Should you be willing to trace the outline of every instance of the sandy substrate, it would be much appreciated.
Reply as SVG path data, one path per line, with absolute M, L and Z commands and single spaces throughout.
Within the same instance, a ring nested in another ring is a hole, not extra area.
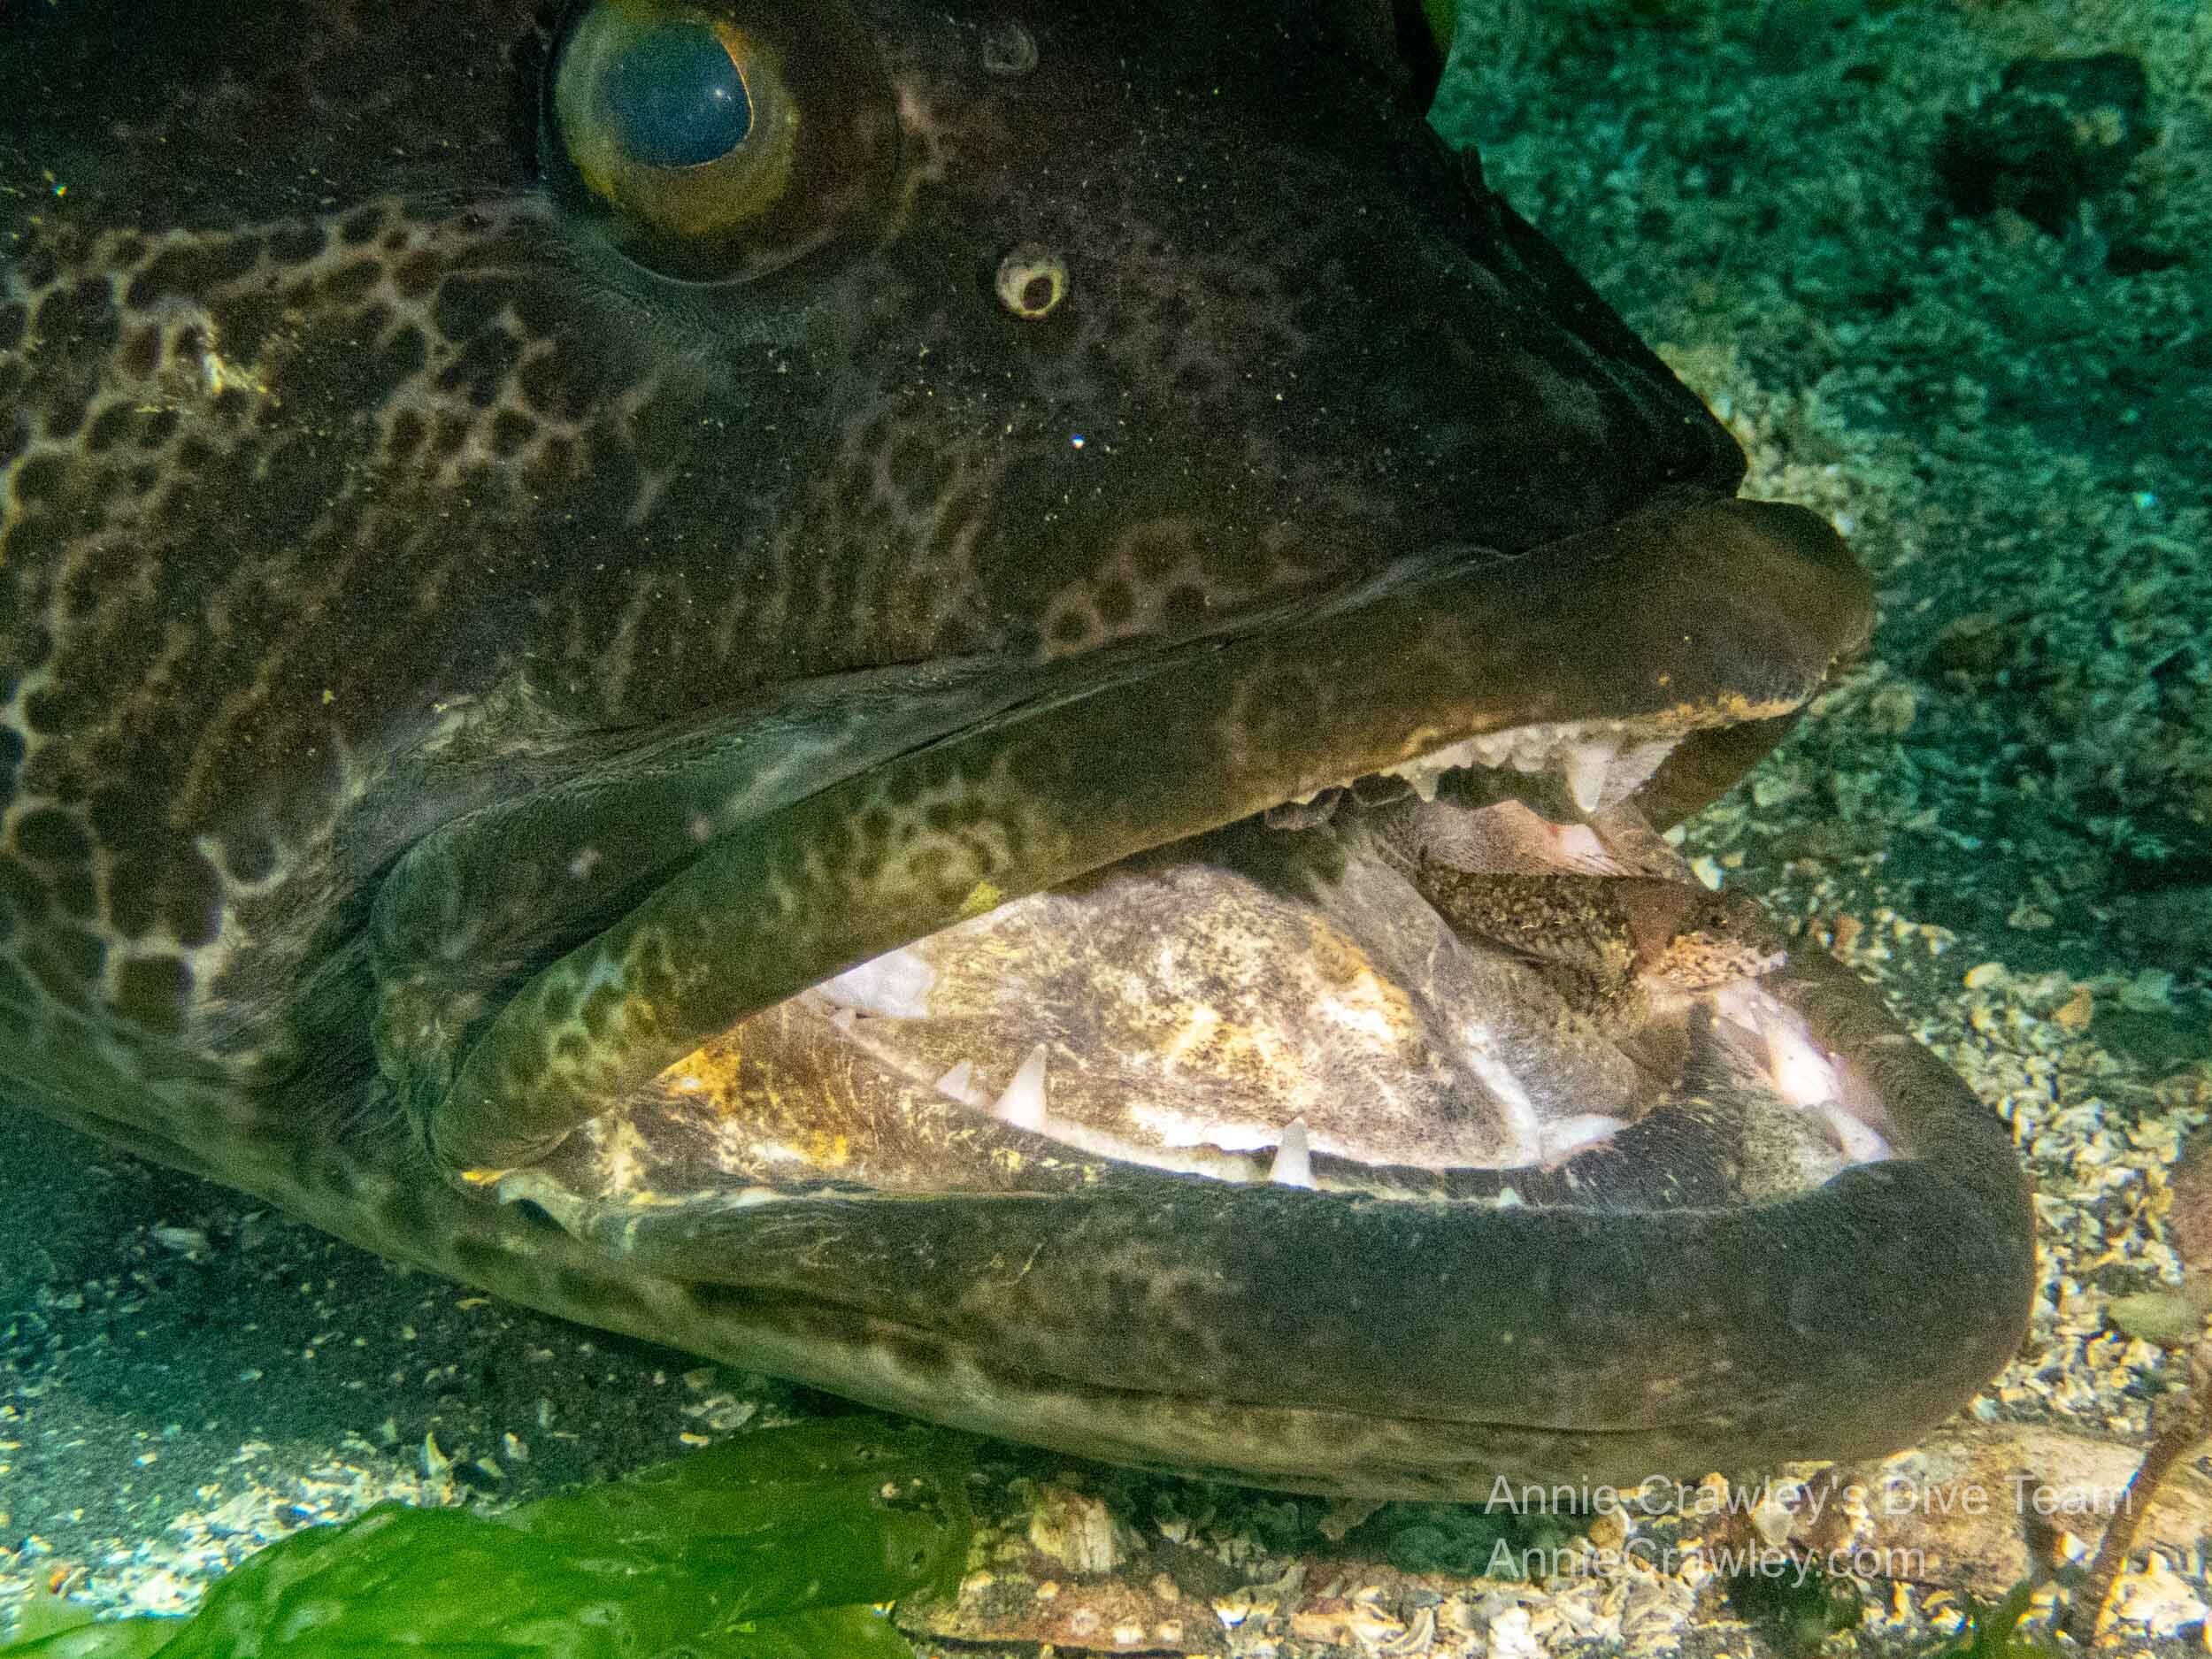
M 1792 742 L 1695 829 L 1689 849 L 1867 973 L 2010 1123 L 2039 1187 L 2046 1283 L 2029 1342 L 1973 1414 L 1981 1433 L 2060 1432 L 2140 1444 L 2177 1362 L 2109 1328 L 2107 1304 L 2178 1275 L 2164 1228 L 2166 1167 L 2212 1101 L 2212 16 L 2192 0 L 2035 4 L 1471 0 L 1440 124 L 1482 144 L 1488 178 L 1540 224 L 1731 423 L 1755 459 L 1752 493 L 1807 502 L 1835 518 L 1879 580 L 1886 618 L 1873 654 L 1825 695 Z M 0 1137 L 0 1605 L 43 1585 L 108 1604 L 173 1611 L 258 1542 L 379 1500 L 495 1502 L 611 1474 L 824 1402 L 778 1384 L 542 1319 L 372 1259 L 217 1190 L 10 1116 Z M 1395 1505 L 1379 1514 L 1101 1473 L 1029 1458 L 1017 1529 L 1079 1588 L 1088 1563 L 1139 1600 L 1091 1632 L 1106 1649 L 1516 1655 L 1587 1640 L 1648 1653 L 1773 1651 L 1777 1633 L 1723 1594 L 1709 1563 L 1528 1585 L 1388 1566 L 1433 1517 Z M 2101 50 L 2141 58 L 2163 140 L 2055 232 L 2007 211 L 1958 218 L 1933 161 L 1947 114 L 1969 112 L 2021 54 Z M 2211 1596 L 2189 1522 L 2157 1566 L 2129 1586 L 2115 1638 L 2132 1648 L 2199 1647 Z M 1957 1598 L 1875 1584 L 1857 1640 L 1901 1651 L 1956 1624 Z M 2097 1529 L 2060 1516 L 2043 1547 L 2078 1556 Z M 1002 1576 L 1045 1571 L 1010 1545 Z

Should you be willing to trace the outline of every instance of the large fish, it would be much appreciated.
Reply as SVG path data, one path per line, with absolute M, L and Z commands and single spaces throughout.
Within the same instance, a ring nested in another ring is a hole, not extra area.
M 1895 1448 L 1958 1407 L 2016 1345 L 2032 1284 L 2030 1210 L 2004 1128 L 1842 970 L 1692 880 L 1658 833 L 1740 777 L 1870 628 L 1870 584 L 1814 514 L 1735 498 L 1744 462 L 1723 428 L 1424 119 L 1440 42 L 1410 1 L 585 0 L 541 17 L 517 0 L 68 0 L 0 15 L 1 1049 L 12 1102 L 265 1198 L 358 1243 L 551 1310 L 930 1417 L 1102 1456 L 1323 1491 L 1478 1494 L 1495 1473 L 1609 1480 Z

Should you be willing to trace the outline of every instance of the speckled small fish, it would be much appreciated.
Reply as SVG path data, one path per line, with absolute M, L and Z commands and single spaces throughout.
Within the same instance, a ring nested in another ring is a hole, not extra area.
M 357 1242 L 548 1310 L 923 1415 L 1104 1457 L 1328 1492 L 1479 1494 L 1494 1474 L 1612 1480 L 1893 1448 L 1957 1408 L 2016 1345 L 2032 1282 L 2025 1188 L 2002 1125 L 1825 957 L 1755 953 L 1692 976 L 1571 918 L 1623 910 L 1562 900 L 1555 961 L 1599 950 L 1603 975 L 1531 974 L 1532 941 L 1451 925 L 1341 799 L 1461 828 L 1520 880 L 1687 882 L 1655 834 L 1740 777 L 1870 628 L 1870 585 L 1816 516 L 1736 497 L 1744 462 L 1724 430 L 1425 119 L 1440 42 L 1413 0 L 67 0 L 0 11 L 1 1045 L 14 1103 L 261 1196 Z M 1646 945 L 1702 938 L 1690 895 Z

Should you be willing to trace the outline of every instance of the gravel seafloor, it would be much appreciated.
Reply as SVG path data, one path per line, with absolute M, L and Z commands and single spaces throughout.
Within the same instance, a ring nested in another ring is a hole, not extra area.
M 1977 1408 L 1987 1420 L 2044 1420 L 2140 1440 L 2179 1363 L 2108 1328 L 2107 1302 L 2177 1275 L 2162 1225 L 2165 1167 L 2212 1105 L 2212 11 L 2189 0 L 1965 3 L 1469 0 L 1438 124 L 1481 145 L 1486 172 L 1731 423 L 1754 459 L 1749 493 L 1808 502 L 1835 518 L 1878 580 L 1885 617 L 1873 652 L 1828 692 L 1789 745 L 1695 827 L 1688 849 L 1866 972 L 2014 1127 L 2039 1186 L 2046 1285 L 2028 1344 Z M 209 1574 L 305 1520 L 342 1517 L 382 1497 L 494 1502 L 619 1472 L 731 1431 L 826 1404 L 802 1391 L 545 1319 L 379 1262 L 219 1190 L 10 1114 L 0 1132 L 0 1603 L 53 1584 L 103 1604 L 180 1610 Z M 1559 1594 L 1470 1578 L 1418 1611 L 1346 1593 L 1338 1625 L 1245 1615 L 1220 1630 L 1221 1652 L 1513 1654 L 1579 1641 L 1708 1654 L 1772 1651 L 1775 1638 L 1696 1584 L 1576 1585 Z M 2012 211 L 1958 212 L 1936 161 L 1948 115 L 1969 120 L 2016 58 L 2109 51 L 2141 60 L 2160 135 L 2119 180 L 2047 228 Z M 1327 1505 L 1152 1482 L 1136 1525 L 1174 1525 L 1262 1579 L 1326 1549 Z M 2204 1646 L 2205 1558 L 2188 1551 L 2144 1574 L 2111 1638 L 2131 1651 Z M 1877 1589 L 1856 1641 L 1909 1652 L 1956 1621 L 1956 1601 Z

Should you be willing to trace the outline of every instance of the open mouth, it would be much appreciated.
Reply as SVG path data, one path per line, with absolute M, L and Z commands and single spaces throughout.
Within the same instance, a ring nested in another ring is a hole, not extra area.
M 1460 752 L 1369 778 L 1297 813 L 1277 812 L 1162 848 L 924 936 L 749 1018 L 662 1073 L 634 1110 L 595 1118 L 551 1164 L 508 1179 L 511 1194 L 665 1200 L 711 1176 L 718 1198 L 855 1187 L 880 1194 L 1067 1190 L 1117 1165 L 1214 1180 L 1396 1197 L 1611 1207 L 1731 1204 L 1816 1186 L 1849 1164 L 1893 1156 L 1895 1125 L 1852 1061 L 1825 1048 L 1760 980 L 1785 960 L 1781 939 L 1750 901 L 1709 894 L 1628 799 L 1667 744 L 1531 730 Z M 1557 825 L 1509 795 L 1575 791 L 1590 818 Z
M 1785 1098 L 1807 1143 L 1778 1158 L 1828 1172 L 1884 1145 L 1882 1118 L 1755 991 L 1783 951 L 1756 908 L 1706 895 L 1645 817 L 1644 803 L 1740 727 L 1783 725 L 1864 630 L 1863 583 L 1827 529 L 1798 511 L 1684 494 L 1535 558 L 1448 555 L 1271 626 L 1262 623 L 973 718 L 843 779 L 714 830 L 628 916 L 545 972 L 479 1030 L 428 1126 L 433 1145 L 455 1168 L 488 1172 L 540 1164 L 576 1131 L 634 1123 L 641 1093 L 730 1071 L 689 1051 L 741 1056 L 713 1104 L 724 1177 L 859 1179 L 883 1191 L 997 1190 L 1047 1144 L 1085 1158 L 1234 1182 L 1498 1199 L 1582 1175 L 1624 1133 L 1671 1109 L 1732 1114 L 1763 1089 Z M 802 1133 L 780 1131 L 771 1101 L 822 1091 L 746 1088 L 786 1027 L 826 1020 L 823 1076 L 872 1067 L 975 1119 L 974 1130 L 914 1171 L 852 1166 L 898 1136 L 864 1118 L 837 1127 L 810 1098 Z M 770 1171 L 757 1148 L 796 1147 L 797 1166 Z
M 1129 663 L 1078 664 L 1056 689 L 1040 682 L 810 787 L 801 767 L 763 762 L 782 795 L 747 781 L 679 808 L 664 779 L 725 774 L 794 744 L 788 729 L 733 735 L 721 757 L 672 762 L 643 794 L 597 788 L 644 900 L 549 966 L 483 1023 L 434 991 L 387 1018 L 396 1071 L 430 1084 L 428 1140 L 455 1171 L 534 1164 L 702 1044 L 810 987 L 853 1010 L 851 1045 L 965 1105 L 979 1088 L 995 1101 L 1028 1066 L 1010 1112 L 1161 1167 L 1259 1149 L 1298 1141 L 1352 1161 L 1437 1169 L 1556 1162 L 1566 1138 L 1608 1118 L 1632 1119 L 1638 1094 L 1594 1032 L 1627 1018 L 1591 1002 L 1651 1002 L 1654 990 L 1706 991 L 1745 973 L 1670 978 L 1660 960 L 1688 908 L 1663 895 L 1685 878 L 1638 813 L 1733 755 L 1737 733 L 1781 727 L 1867 627 L 1865 583 L 1827 527 L 1802 511 L 1679 491 L 1605 529 L 1521 556 L 1447 552 L 1309 610 Z M 563 863 L 543 829 L 576 806 L 558 800 L 504 822 L 465 820 L 388 888 L 380 926 L 402 984 L 464 949 L 446 920 L 492 908 L 460 883 L 497 895 L 526 833 L 536 866 Z M 701 826 L 657 856 L 635 844 L 641 818 Z M 1554 1067 L 1512 1057 L 1554 1026 Z M 904 1018 L 903 1031 L 859 1042 L 861 1017 Z M 1212 837 L 1258 819 L 1267 850 Z M 856 724 L 836 708 L 815 717 L 839 743 Z M 1465 1100 L 1491 1095 L 1504 1118 L 1479 1126 Z M 510 908 L 551 933 L 544 896 Z M 1041 1045 L 1047 1081 L 1036 1104 L 1031 1053 Z M 1394 1126 L 1355 1133 L 1351 1113 Z
M 1755 903 L 1701 887 L 1657 829 L 1732 782 L 1867 630 L 1868 593 L 1831 532 L 1798 511 L 1684 494 L 1512 568 L 1476 558 L 1145 664 L 1109 687 L 1018 702 L 755 810 L 664 866 L 642 902 L 457 1033 L 425 1138 L 465 1188 L 533 1214 L 652 1290 L 654 1333 L 901 1409 L 1127 1462 L 1209 1468 L 1302 1489 L 1463 1494 L 1497 1471 L 1609 1479 L 1893 1448 L 1959 1406 L 2018 1340 L 2032 1264 L 2022 1179 L 2001 1125 L 1847 972 L 1816 952 L 1795 957 Z M 460 839 L 391 887 L 400 944 L 479 906 L 452 883 L 507 878 L 513 835 L 463 824 Z M 396 975 L 382 1031 L 436 1058 L 444 1005 Z

